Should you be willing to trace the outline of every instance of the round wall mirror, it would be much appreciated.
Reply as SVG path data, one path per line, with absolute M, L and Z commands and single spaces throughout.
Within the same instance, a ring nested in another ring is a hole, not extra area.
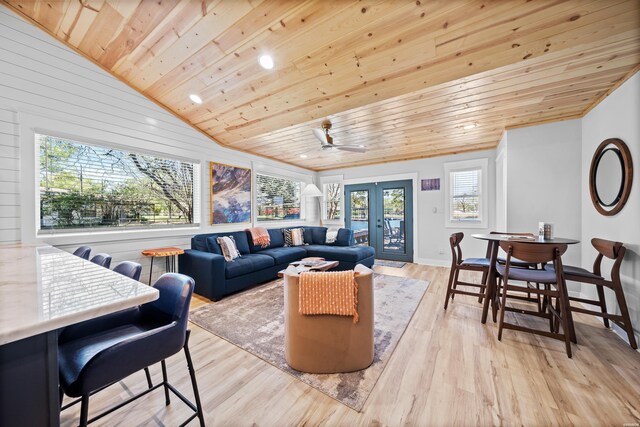
M 592 160 L 590 172 L 590 190 L 592 201 L 596 209 L 603 215 L 616 215 L 624 206 L 630 193 L 633 175 L 631 156 L 628 147 L 621 139 L 612 138 L 604 141 L 598 146 Z

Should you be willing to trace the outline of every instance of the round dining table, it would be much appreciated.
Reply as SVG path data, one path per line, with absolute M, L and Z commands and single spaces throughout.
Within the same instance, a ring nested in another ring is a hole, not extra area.
M 497 321 L 498 302 L 496 300 L 498 296 L 497 289 L 497 280 L 496 267 L 499 245 L 501 241 L 506 241 L 521 242 L 533 244 L 563 244 L 570 245 L 579 243 L 579 240 L 567 238 L 557 237 L 549 239 L 545 239 L 541 237 L 532 237 L 526 236 L 494 233 L 492 234 L 473 234 L 472 237 L 478 239 L 488 241 L 489 271 L 486 278 L 486 297 L 483 302 L 482 323 L 486 323 L 489 309 L 491 306 L 493 321 Z M 573 326 L 573 322 L 569 307 L 566 307 L 568 314 L 571 340 L 576 343 L 575 331 Z M 566 284 L 562 282 L 561 286 L 564 286 L 566 291 Z

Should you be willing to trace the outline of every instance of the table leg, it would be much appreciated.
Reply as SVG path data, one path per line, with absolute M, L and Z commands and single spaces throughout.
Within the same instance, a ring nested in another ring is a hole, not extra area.
M 152 255 L 151 260 L 150 270 L 149 277 L 149 286 L 151 286 L 152 273 L 154 258 Z
M 490 263 L 485 285 L 485 296 L 483 305 L 483 309 L 481 321 L 484 325 L 487 319 L 489 307 L 491 306 L 492 310 L 492 315 L 494 322 L 496 322 L 497 306 L 495 302 L 497 291 L 497 285 L 495 263 L 496 265 L 499 244 L 495 241 L 489 241 L 490 251 Z

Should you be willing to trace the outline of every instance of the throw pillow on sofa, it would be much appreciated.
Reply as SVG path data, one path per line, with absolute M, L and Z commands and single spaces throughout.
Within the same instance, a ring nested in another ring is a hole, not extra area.
M 305 245 L 304 236 L 304 230 L 301 228 L 297 228 L 293 229 L 283 229 L 284 235 L 284 240 L 285 246 L 291 247 L 292 246 L 300 246 Z
M 235 239 L 231 236 L 223 236 L 217 238 L 217 241 L 220 246 L 223 255 L 226 261 L 230 262 L 237 258 L 241 256 L 236 246 Z

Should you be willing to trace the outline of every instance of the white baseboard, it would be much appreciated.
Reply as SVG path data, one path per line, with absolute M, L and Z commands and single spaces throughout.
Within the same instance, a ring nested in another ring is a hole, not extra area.
M 610 329 L 621 339 L 628 345 L 630 345 L 628 337 L 627 332 L 616 324 L 610 321 Z M 570 292 L 571 296 L 580 297 L 578 298 L 588 299 L 589 297 L 583 293 Z M 598 321 L 604 325 L 604 319 L 598 316 L 594 316 Z M 634 331 L 636 342 L 640 342 L 640 336 Z M 599 309 L 599 306 L 588 305 L 589 309 Z M 588 304 L 580 303 L 584 306 Z M 640 352 L 640 348 L 635 351 Z
M 422 265 L 426 265 L 444 267 L 450 267 L 451 265 L 451 261 L 423 258 L 414 258 L 414 263 Z

